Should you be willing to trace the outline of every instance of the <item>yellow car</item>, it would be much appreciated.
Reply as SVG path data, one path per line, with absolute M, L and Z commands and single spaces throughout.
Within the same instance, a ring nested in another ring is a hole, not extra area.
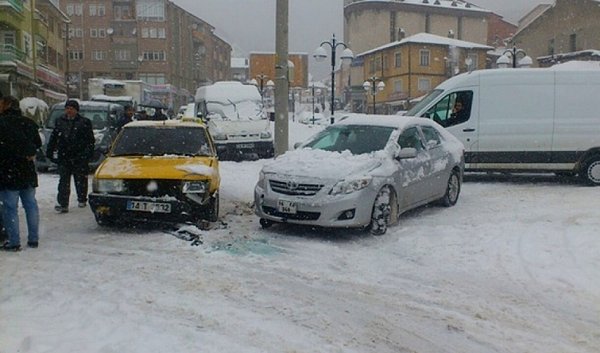
M 218 219 L 219 205 L 219 189 L 220 183 L 219 166 L 214 143 L 204 124 L 199 119 L 186 119 L 182 120 L 150 121 L 136 121 L 125 125 L 115 141 L 107 157 L 96 171 L 93 180 L 93 190 L 89 197 L 89 203 L 99 225 L 110 225 L 120 221 L 189 221 L 193 222 L 204 221 L 214 222 Z

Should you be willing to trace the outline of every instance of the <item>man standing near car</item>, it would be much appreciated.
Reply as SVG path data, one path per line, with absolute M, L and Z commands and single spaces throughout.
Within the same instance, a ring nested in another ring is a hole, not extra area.
M 20 251 L 20 237 L 18 211 L 19 198 L 25 211 L 28 230 L 28 247 L 33 248 L 38 248 L 39 226 L 39 211 L 35 195 L 35 189 L 39 186 L 34 162 L 37 149 L 41 147 L 41 140 L 37 125 L 33 120 L 23 117 L 19 105 L 19 100 L 11 96 L 0 98 L 0 198 L 3 204 L 2 215 L 9 241 L 2 246 L 2 250 L 9 251 Z
M 70 184 L 71 176 L 73 176 L 77 195 L 78 207 L 85 207 L 87 202 L 89 169 L 88 164 L 93 156 L 95 141 L 91 120 L 83 117 L 79 114 L 79 103 L 75 100 L 68 100 L 65 104 L 65 114 L 56 121 L 55 127 L 49 139 L 46 152 L 49 158 L 58 165 L 59 181 L 58 187 L 57 204 L 54 209 L 59 213 L 68 213 L 68 208 L 71 188 Z

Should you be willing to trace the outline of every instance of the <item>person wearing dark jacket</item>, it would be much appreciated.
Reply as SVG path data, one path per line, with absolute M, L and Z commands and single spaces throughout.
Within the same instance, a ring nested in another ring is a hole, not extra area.
M 37 125 L 33 120 L 23 117 L 19 105 L 19 101 L 14 97 L 8 96 L 0 99 L 0 195 L 3 205 L 2 216 L 8 239 L 7 243 L 2 246 L 2 250 L 11 251 L 20 251 L 20 235 L 18 213 L 18 204 L 19 198 L 25 211 L 28 230 L 28 246 L 32 248 L 38 248 L 39 228 L 39 211 L 35 195 L 35 189 L 39 186 L 34 162 L 36 151 L 42 144 Z
M 68 208 L 71 188 L 70 184 L 71 176 L 73 176 L 77 197 L 79 207 L 85 207 L 87 202 L 89 165 L 88 164 L 93 156 L 95 140 L 91 121 L 79 114 L 79 103 L 75 100 L 68 100 L 65 104 L 65 114 L 56 120 L 55 127 L 50 136 L 46 152 L 47 156 L 58 165 L 59 181 L 58 187 L 57 204 L 54 209 L 59 213 L 68 213 Z

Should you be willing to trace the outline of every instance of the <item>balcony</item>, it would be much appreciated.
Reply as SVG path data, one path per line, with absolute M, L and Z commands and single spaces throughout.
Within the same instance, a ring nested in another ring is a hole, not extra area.
M 23 11 L 23 1 L 21 0 L 0 0 L 0 8 L 8 7 L 10 8 L 14 11 L 18 13 L 22 13 Z
M 20 61 L 25 62 L 26 57 L 26 53 L 25 52 L 20 50 L 13 45 L 7 44 L 0 44 L 0 61 Z

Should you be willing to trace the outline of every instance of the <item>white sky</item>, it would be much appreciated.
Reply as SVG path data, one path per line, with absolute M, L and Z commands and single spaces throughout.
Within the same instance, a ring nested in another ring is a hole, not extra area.
M 275 0 L 173 0 L 173 2 L 214 26 L 218 35 L 232 45 L 236 50 L 245 55 L 253 51 L 275 51 Z M 294 52 L 304 52 L 311 54 L 322 41 L 329 40 L 334 32 L 339 40 L 343 40 L 343 0 L 289 0 L 289 51 Z M 472 3 L 500 14 L 507 20 L 516 24 L 517 20 L 538 4 L 552 2 L 553 0 L 542 1 L 538 0 L 473 0 Z M 309 65 L 311 72 L 319 79 L 327 75 L 329 68 L 326 63 L 315 64 L 312 60 Z

